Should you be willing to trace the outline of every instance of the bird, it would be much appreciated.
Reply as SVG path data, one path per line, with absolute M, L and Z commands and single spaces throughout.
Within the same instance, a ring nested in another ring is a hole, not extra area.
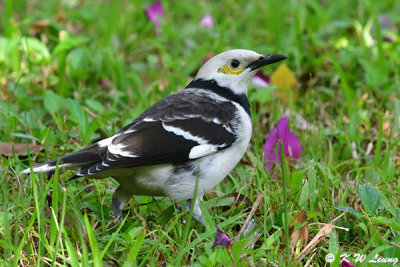
M 79 151 L 59 157 L 23 170 L 22 173 L 55 171 L 56 167 L 75 170 L 73 178 L 86 177 L 98 179 L 112 177 L 120 184 L 114 192 L 111 205 L 114 217 L 120 217 L 125 206 L 133 195 L 161 196 L 169 196 L 177 203 L 186 201 L 187 211 L 192 204 L 192 215 L 195 220 L 204 225 L 201 209 L 201 202 L 204 195 L 215 187 L 234 169 L 245 153 L 252 135 L 252 120 L 250 106 L 247 95 L 249 85 L 256 72 L 262 67 L 286 59 L 287 56 L 280 54 L 260 54 L 251 50 L 235 49 L 220 53 L 205 62 L 191 82 L 184 88 L 160 100 L 151 106 L 112 136 L 99 141 Z

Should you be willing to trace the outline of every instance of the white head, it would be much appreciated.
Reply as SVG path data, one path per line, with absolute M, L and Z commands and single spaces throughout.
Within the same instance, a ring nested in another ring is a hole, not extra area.
M 194 80 L 198 79 L 209 80 L 215 80 L 219 86 L 230 88 L 235 94 L 247 94 L 248 87 L 257 70 L 263 66 L 277 62 L 287 58 L 287 56 L 277 54 L 273 55 L 263 55 L 250 50 L 238 49 L 234 49 L 218 54 L 206 62 L 200 69 Z

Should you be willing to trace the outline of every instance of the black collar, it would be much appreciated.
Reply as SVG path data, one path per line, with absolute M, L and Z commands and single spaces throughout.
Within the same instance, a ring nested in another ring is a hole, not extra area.
M 208 80 L 198 79 L 192 81 L 188 84 L 186 88 L 197 88 L 211 91 L 227 99 L 237 103 L 241 105 L 245 110 L 247 114 L 251 117 L 250 104 L 249 104 L 247 96 L 244 94 L 234 94 L 230 88 L 226 87 L 219 86 L 215 80 Z

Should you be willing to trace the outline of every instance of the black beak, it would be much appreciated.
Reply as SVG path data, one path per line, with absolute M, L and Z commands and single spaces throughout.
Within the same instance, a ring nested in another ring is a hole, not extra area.
M 260 58 L 246 66 L 246 68 L 250 68 L 251 71 L 273 63 L 278 62 L 280 61 L 288 58 L 288 56 L 279 54 L 265 54 L 267 55 L 262 55 Z

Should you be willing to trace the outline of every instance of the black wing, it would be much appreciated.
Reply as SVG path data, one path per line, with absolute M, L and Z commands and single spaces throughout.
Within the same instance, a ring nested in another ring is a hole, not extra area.
M 202 157 L 230 147 L 236 140 L 237 109 L 233 103 L 227 100 L 219 99 L 202 90 L 186 89 L 180 92 L 173 94 L 161 100 L 140 115 L 135 121 L 121 129 L 110 142 L 107 146 L 107 153 L 102 161 L 82 169 L 78 173 L 78 175 L 90 175 L 112 169 L 153 165 L 167 163 L 176 164 Z

